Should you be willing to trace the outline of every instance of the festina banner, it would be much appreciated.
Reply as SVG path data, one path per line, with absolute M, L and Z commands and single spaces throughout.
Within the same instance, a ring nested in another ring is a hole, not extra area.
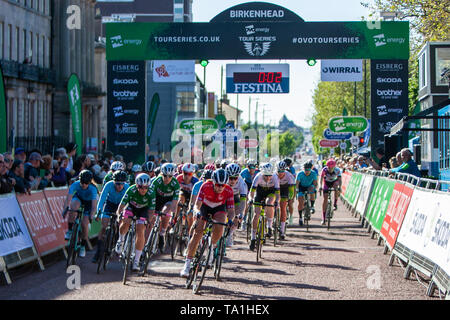
M 172 83 L 176 82 L 185 83 L 193 83 L 196 81 L 195 70 L 195 60 L 154 60 L 153 63 L 153 81 L 156 82 Z
M 408 114 L 408 60 L 371 60 L 371 67 L 371 146 L 372 154 L 379 147 L 384 147 L 384 135 L 389 134 L 392 127 L 405 116 L 409 115 Z
M 339 82 L 358 81 L 362 81 L 363 73 L 362 60 L 358 59 L 347 59 L 343 60 L 321 60 L 321 81 L 334 81 Z
M 405 217 L 400 230 L 397 241 L 407 247 L 411 250 L 427 258 L 437 264 L 448 274 L 450 274 L 450 246 L 449 242 L 450 236 L 450 216 L 447 211 L 450 206 L 450 198 L 448 194 L 444 193 L 433 193 L 419 189 L 415 189 Z
M 260 20 L 254 22 L 194 23 L 106 23 L 106 44 L 107 60 L 151 60 L 234 59 L 362 59 L 409 59 L 409 22 L 383 21 L 374 23 L 370 21 L 352 22 L 265 22 Z
M 107 149 L 111 151 L 115 154 L 120 154 L 124 156 L 126 162 L 143 163 L 145 159 L 146 125 L 145 127 L 146 116 L 145 112 L 146 94 L 145 80 L 146 74 L 145 65 L 145 61 L 108 61 L 108 107 L 107 111 L 108 125 L 108 137 Z
M 397 239 L 398 233 L 402 224 L 405 215 L 412 197 L 413 191 L 413 187 L 402 183 L 396 183 L 391 197 L 389 203 L 380 233 L 385 239 L 387 244 L 391 250 L 394 246 Z
M 2 71 L 0 65 L 0 138 L 0 153 L 3 153 L 7 151 L 7 128 L 6 107 L 6 100 L 5 93 L 3 76 Z
M 76 144 L 80 147 L 77 148 L 77 154 L 81 154 L 83 142 L 83 134 L 82 130 L 83 128 L 82 121 L 81 98 L 81 92 L 79 80 L 77 74 L 72 74 L 68 81 L 67 89 L 68 97 L 70 107 L 72 122 L 73 132 Z
M 33 246 L 33 243 L 28 231 L 26 224 L 22 216 L 22 214 L 16 198 L 15 194 L 10 194 L 8 195 L 0 196 L 0 206 L 2 213 L 0 217 L 0 256 L 4 256 Z
M 17 200 L 22 210 L 23 216 L 29 228 L 30 232 L 35 244 L 36 249 L 40 256 L 55 249 L 56 248 L 65 246 L 64 233 L 62 226 L 61 221 L 56 221 L 53 216 L 43 191 L 39 191 L 30 195 L 24 194 L 17 194 Z

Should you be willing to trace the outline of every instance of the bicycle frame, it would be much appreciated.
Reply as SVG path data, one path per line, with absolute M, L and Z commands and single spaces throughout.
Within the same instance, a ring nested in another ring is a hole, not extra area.
M 162 212 L 155 212 L 156 218 L 142 253 L 143 261 L 140 269 L 140 273 L 143 277 L 147 272 L 148 264 L 150 260 L 157 252 L 158 243 L 159 239 L 159 234 L 161 226 L 161 217 L 165 216 L 166 214 Z
M 67 208 L 64 213 L 71 212 L 77 212 L 77 215 L 74 221 L 72 231 L 72 235 L 67 245 L 68 247 L 67 266 L 75 264 L 79 251 L 81 247 L 81 238 L 82 228 L 81 224 L 82 220 L 82 215 L 84 210 L 84 206 L 83 208 L 82 204 L 78 210 L 74 210 Z

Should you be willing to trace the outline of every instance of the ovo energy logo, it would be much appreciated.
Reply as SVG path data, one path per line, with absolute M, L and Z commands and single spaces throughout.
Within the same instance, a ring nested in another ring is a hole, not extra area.
M 110 38 L 112 47 L 114 48 L 121 47 L 124 45 L 121 35 L 117 35 L 119 36 L 112 37 Z
M 374 42 L 375 40 L 375 45 L 376 47 L 383 46 L 387 44 L 386 39 L 384 35 L 385 34 L 378 34 L 380 35 L 373 36 Z

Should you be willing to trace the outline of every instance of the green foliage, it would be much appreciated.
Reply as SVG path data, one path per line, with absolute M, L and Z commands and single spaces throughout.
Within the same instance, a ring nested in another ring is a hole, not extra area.
M 294 154 L 296 148 L 300 146 L 304 142 L 304 138 L 303 133 L 299 130 L 288 130 L 283 133 L 273 132 L 269 132 L 267 135 L 263 145 L 267 145 L 264 143 L 267 143 L 268 149 L 269 154 L 272 154 L 271 149 L 271 142 L 273 137 L 277 136 L 279 143 L 279 153 L 281 157 L 290 156 Z

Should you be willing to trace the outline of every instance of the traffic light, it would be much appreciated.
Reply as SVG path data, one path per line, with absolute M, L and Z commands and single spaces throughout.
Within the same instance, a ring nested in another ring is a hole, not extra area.
M 364 136 L 359 136 L 359 140 L 358 147 L 362 147 L 364 145 L 365 141 L 365 140 Z

